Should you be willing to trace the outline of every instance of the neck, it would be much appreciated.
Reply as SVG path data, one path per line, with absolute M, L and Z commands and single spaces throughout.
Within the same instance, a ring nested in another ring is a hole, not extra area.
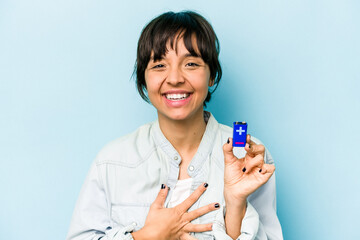
M 196 152 L 206 128 L 206 123 L 205 123 L 203 114 L 204 114 L 203 110 L 197 114 L 185 120 L 175 120 L 169 119 L 164 116 L 160 116 L 158 113 L 159 124 L 161 130 L 164 135 L 179 153 L 181 156 L 183 152 L 184 153 Z

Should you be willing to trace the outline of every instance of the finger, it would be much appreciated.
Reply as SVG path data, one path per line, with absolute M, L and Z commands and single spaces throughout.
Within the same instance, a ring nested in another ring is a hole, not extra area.
M 169 188 L 164 184 L 163 185 L 162 183 L 161 188 L 155 200 L 154 201 L 151 206 L 154 207 L 159 208 L 163 208 L 168 192 Z
M 219 209 L 220 206 L 219 203 L 212 203 L 214 204 L 209 204 L 207 205 L 192 211 L 187 213 L 186 218 L 189 221 L 191 221 L 209 212 Z
M 198 232 L 211 231 L 212 229 L 212 223 L 204 224 L 195 224 L 189 223 L 185 225 L 183 229 L 187 232 Z
M 252 135 L 248 134 L 247 133 L 246 142 L 250 144 L 251 142 L 251 136 Z
M 190 235 L 188 234 L 190 233 L 184 233 L 180 236 L 180 240 L 198 240 Z
M 259 168 L 261 169 L 264 164 L 264 157 L 260 154 L 259 154 L 252 158 L 246 156 L 246 164 L 245 166 L 246 172 L 250 172 L 254 167 Z
M 253 157 L 259 154 L 263 155 L 263 157 L 265 153 L 265 149 L 264 145 L 260 144 L 256 144 L 255 142 L 251 141 L 252 142 L 248 143 L 245 145 L 245 149 L 249 155 Z
M 180 204 L 175 207 L 176 208 L 182 213 L 185 213 L 200 197 L 205 191 L 209 184 L 205 183 L 203 184 L 202 184 L 186 199 Z
M 233 152 L 233 140 L 232 138 L 228 138 L 227 144 L 226 142 L 223 146 L 224 160 L 226 165 L 232 163 L 237 160 L 237 159 Z
M 275 166 L 271 164 L 263 164 L 262 168 L 259 171 L 260 173 L 264 175 L 265 174 L 269 174 L 270 176 L 269 175 L 269 179 L 270 177 L 274 172 L 275 170 Z

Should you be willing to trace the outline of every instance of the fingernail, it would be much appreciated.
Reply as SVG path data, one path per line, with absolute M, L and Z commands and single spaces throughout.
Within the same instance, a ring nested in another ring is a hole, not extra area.
M 162 184 L 161 187 L 161 189 L 165 189 L 165 184 Z
M 207 188 L 208 187 L 208 183 L 204 183 L 204 187 Z
M 244 173 L 246 170 L 245 166 L 242 170 Z
M 230 142 L 229 137 L 227 140 L 227 144 L 231 143 Z
M 262 171 L 262 169 L 260 169 L 259 172 L 260 174 Z
M 249 143 L 249 148 L 250 150 L 251 146 Z
M 213 206 L 215 206 L 215 208 L 219 208 L 220 207 L 219 203 L 217 203 Z

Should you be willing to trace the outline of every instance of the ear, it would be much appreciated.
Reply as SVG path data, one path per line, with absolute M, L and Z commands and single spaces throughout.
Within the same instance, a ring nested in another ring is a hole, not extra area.
M 209 87 L 212 87 L 214 84 L 215 80 L 210 78 L 209 85 Z

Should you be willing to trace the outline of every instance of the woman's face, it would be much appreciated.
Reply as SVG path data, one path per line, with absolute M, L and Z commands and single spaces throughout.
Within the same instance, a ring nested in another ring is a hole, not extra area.
M 151 58 L 145 72 L 145 79 L 147 88 L 148 96 L 153 106 L 157 109 L 159 118 L 165 118 L 173 120 L 186 120 L 198 116 L 197 114 L 203 114 L 203 103 L 207 95 L 210 84 L 210 73 L 209 66 L 205 63 L 201 57 L 197 57 L 191 56 L 185 46 L 182 37 L 177 42 L 177 52 L 170 47 L 169 43 L 167 49 L 169 50 L 163 58 L 155 62 Z M 194 37 L 193 45 L 196 51 L 196 40 Z

